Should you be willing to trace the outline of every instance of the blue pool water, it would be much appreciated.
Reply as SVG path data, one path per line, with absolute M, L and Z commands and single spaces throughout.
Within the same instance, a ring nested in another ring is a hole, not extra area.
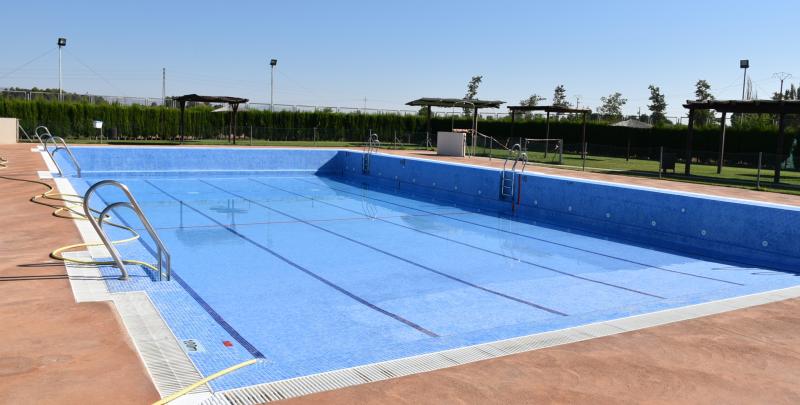
M 118 269 L 103 268 L 112 292 L 146 291 L 178 339 L 195 339 L 201 350 L 188 353 L 204 376 L 254 357 L 264 361 L 211 383 L 215 389 L 226 389 L 398 358 L 797 285 L 799 211 L 791 208 L 723 201 L 530 174 L 520 178 L 519 205 L 499 196 L 499 171 L 376 155 L 367 174 L 363 173 L 360 152 L 221 149 L 74 148 L 86 175 L 69 179 L 81 194 L 94 182 L 111 177 L 128 185 L 172 254 L 174 280 L 157 283 L 147 271 L 130 266 L 131 280 L 117 281 Z M 146 240 L 122 246 L 122 255 L 152 261 L 152 243 Z M 114 189 L 102 189 L 98 206 L 121 199 Z M 120 210 L 114 217 L 141 229 L 133 214 Z

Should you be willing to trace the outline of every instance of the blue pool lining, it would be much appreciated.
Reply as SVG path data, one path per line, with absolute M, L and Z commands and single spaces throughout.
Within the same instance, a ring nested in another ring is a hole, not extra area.
M 176 270 L 172 267 L 171 272 L 171 276 L 215 321 L 221 327 L 236 341 L 255 358 L 264 359 L 265 357 L 257 348 L 241 335 L 218 313 L 192 288 L 181 278 Z M 142 237 L 137 240 L 139 240 L 146 250 L 150 252 L 155 258 L 158 254 Z M 131 228 L 133 227 L 120 214 L 115 217 L 125 225 Z M 109 206 L 108 202 L 98 193 L 97 195 L 104 205 Z
M 231 227 L 220 222 L 187 203 L 175 197 L 166 191 L 157 186 L 148 180 L 144 180 L 147 184 L 174 200 L 181 203 L 199 214 L 215 223 L 242 239 L 272 255 L 293 267 L 325 284 L 356 301 L 376 311 L 381 313 L 409 326 L 430 337 L 439 337 L 441 336 L 417 324 L 398 315 L 388 311 L 358 296 L 328 280 L 312 271 L 305 268 L 252 239 L 242 234 Z
M 235 223 L 237 227 L 248 226 L 254 226 L 278 224 L 291 224 L 304 223 L 304 221 L 290 220 L 292 221 L 272 221 L 240 222 Z M 358 217 L 351 217 L 307 220 L 307 222 L 321 222 L 319 223 L 331 222 L 362 221 L 371 219 L 372 218 L 362 216 Z M 214 224 L 212 225 L 186 225 L 153 227 L 158 230 L 190 229 L 195 228 L 217 228 L 219 225 Z M 380 218 L 398 218 L 421 217 L 431 216 L 432 214 L 422 213 L 420 214 L 412 214 L 385 216 Z M 462 212 L 455 212 L 451 213 L 447 213 L 447 215 L 471 215 L 474 213 Z M 144 231 L 147 229 L 143 227 L 131 227 L 135 230 L 140 231 Z
M 654 294 L 633 289 L 581 276 L 564 271 L 545 266 L 488 249 L 473 245 L 460 241 L 438 235 L 396 223 L 379 218 L 374 219 L 396 226 L 443 240 L 502 257 L 508 259 L 514 260 L 534 267 L 590 282 L 635 293 L 660 299 L 665 299 L 665 297 L 659 296 Z M 311 197 L 306 196 L 252 179 L 251 181 L 288 193 L 304 197 L 310 199 Z M 321 200 L 314 200 L 339 209 L 356 213 L 358 212 Z
M 200 179 L 200 181 L 210 186 L 254 204 L 277 213 L 297 220 L 298 221 L 335 236 L 357 244 L 430 272 L 434 273 L 452 280 L 483 291 L 554 314 L 564 316 L 568 316 L 568 314 L 516 297 L 512 296 L 472 283 L 449 274 L 396 255 L 392 253 L 368 244 L 327 229 L 318 226 L 279 210 L 267 206 L 230 191 L 224 189 Z
M 438 216 L 456 221 L 465 223 L 514 235 L 527 238 L 554 245 L 596 255 L 633 264 L 639 265 L 658 270 L 673 273 L 735 285 L 743 286 L 743 284 L 721 279 L 668 269 L 604 253 L 594 251 L 547 240 L 478 223 L 458 218 L 451 217 L 446 214 L 437 213 L 373 197 L 365 196 L 328 185 L 332 189 L 344 193 L 370 199 L 397 206 L 418 211 L 434 216 Z M 297 180 L 311 184 L 316 184 L 312 182 L 302 179 Z M 519 220 L 515 217 L 499 216 L 514 220 Z M 275 187 L 256 181 L 258 180 L 252 180 L 271 187 Z M 284 190 L 293 194 L 299 195 L 299 194 Z M 395 225 L 405 227 L 396 223 Z M 324 201 L 319 202 L 330 204 Z M 346 210 L 346 208 L 338 207 Z
M 790 205 L 729 197 L 682 191 L 607 181 L 575 177 L 530 171 L 526 172 L 522 172 L 522 176 L 540 177 L 575 182 L 636 190 L 667 194 L 680 196 L 697 198 L 717 202 L 721 201 L 726 202 L 770 208 L 774 208 L 800 212 L 800 207 Z M 461 163 L 428 159 L 410 156 L 400 155 L 396 155 L 378 152 L 374 155 L 390 158 L 411 160 L 426 163 L 431 163 L 477 169 L 484 169 L 500 173 L 504 171 L 498 168 L 468 163 Z M 342 152 L 349 152 L 359 154 L 363 154 L 364 152 L 346 149 L 341 149 Z

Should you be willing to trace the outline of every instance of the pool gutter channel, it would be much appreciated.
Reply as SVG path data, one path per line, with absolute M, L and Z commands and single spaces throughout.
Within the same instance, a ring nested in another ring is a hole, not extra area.
M 98 266 L 64 262 L 76 303 L 109 301 L 115 308 L 133 343 L 135 349 L 161 398 L 166 397 L 197 381 L 201 380 L 203 376 L 182 348 L 181 344 L 160 314 L 146 292 L 134 292 L 110 293 Z M 57 171 L 50 158 L 44 151 L 39 151 L 50 172 L 39 172 L 39 178 L 52 178 L 59 192 L 67 194 L 78 194 L 67 178 L 54 176 Z M 92 246 L 86 251 L 64 253 L 65 257 L 88 259 L 106 259 L 109 255 L 104 247 Z M 100 239 L 88 222 L 73 219 L 73 222 L 85 243 L 100 243 Z M 200 403 L 211 395 L 210 386 L 204 384 L 183 397 L 181 403 Z M 66 203 L 73 208 L 82 208 L 74 204 Z
M 222 391 L 213 392 L 205 384 L 182 399 L 180 403 L 200 403 L 210 405 L 242 405 L 269 402 L 447 368 L 460 365 L 623 333 L 800 297 L 800 286 L 786 288 L 605 321 L 569 328 L 381 362 Z M 145 292 L 110 293 L 97 266 L 65 263 L 76 302 L 109 301 L 114 304 L 159 394 L 164 397 L 202 378 L 202 375 L 181 347 L 177 339 Z M 89 225 L 83 221 L 73 220 L 84 241 L 88 243 L 97 243 L 100 239 Z M 72 252 L 73 257 L 104 258 L 108 256 L 104 248 L 91 248 L 86 252 Z M 52 177 L 57 170 L 45 151 L 31 149 L 40 152 L 50 172 L 39 172 L 42 178 Z M 55 177 L 54 181 L 61 192 L 75 194 L 75 190 L 66 178 Z
M 268 402 L 420 373 L 557 346 L 658 326 L 800 297 L 800 286 L 787 288 L 682 307 L 552 331 L 465 347 L 343 369 L 235 389 L 216 392 L 202 404 L 208 405 L 244 405 Z

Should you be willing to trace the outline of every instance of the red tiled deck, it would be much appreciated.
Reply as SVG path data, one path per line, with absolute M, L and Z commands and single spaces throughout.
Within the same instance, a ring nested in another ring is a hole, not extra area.
M 343 404 L 430 403 L 634 403 L 800 403 L 800 300 L 791 300 L 673 324 L 460 366 L 433 372 L 307 396 L 287 403 L 339 403 Z M 39 185 L 0 179 L 0 230 L 0 404 L 41 403 L 150 403 L 158 397 L 113 308 L 105 303 L 75 304 L 63 265 L 48 258 L 48 253 L 55 247 L 80 241 L 71 221 L 51 217 L 51 209 L 30 203 L 28 198 L 45 190 Z M 538 167 L 533 171 L 777 203 L 800 205 L 800 197 L 723 187 L 719 187 Z M 0 170 L 0 175 L 36 180 L 36 171 L 45 169 L 39 157 L 29 151 L 30 145 L 2 145 L 0 155 L 10 159 L 10 169 Z M 492 166 L 502 164 L 499 160 L 442 158 L 420 151 L 386 151 L 395 154 Z

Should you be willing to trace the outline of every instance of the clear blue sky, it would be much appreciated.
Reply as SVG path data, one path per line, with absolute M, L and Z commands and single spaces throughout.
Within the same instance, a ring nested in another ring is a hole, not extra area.
M 55 47 L 57 36 L 69 38 L 64 55 L 64 89 L 82 93 L 161 97 L 161 67 L 167 68 L 167 96 L 188 93 L 242 96 L 261 103 L 269 100 L 268 58 L 277 58 L 275 102 L 286 104 L 361 106 L 376 108 L 403 108 L 403 102 L 420 97 L 462 97 L 472 74 L 485 76 L 477 97 L 516 103 L 534 92 L 551 99 L 555 85 L 564 84 L 573 104 L 575 95 L 582 95 L 581 104 L 596 108 L 603 96 L 619 90 L 628 100 L 627 114 L 646 109 L 649 83 L 660 86 L 669 104 L 668 115 L 685 114 L 679 103 L 693 96 L 693 84 L 699 79 L 708 79 L 717 98 L 740 98 L 742 77 L 738 59 L 750 58 L 753 83 L 761 98 L 768 98 L 779 84 L 771 75 L 779 71 L 793 72 L 800 83 L 800 65 L 796 29 L 800 13 L 800 1 L 575 1 L 571 2 L 487 1 L 195 1 L 188 2 L 139 0 L 121 2 L 99 1 L 13 1 L 2 5 L 4 19 L 0 27 L 0 87 L 57 87 L 57 52 L 52 52 L 15 73 L 11 70 Z

